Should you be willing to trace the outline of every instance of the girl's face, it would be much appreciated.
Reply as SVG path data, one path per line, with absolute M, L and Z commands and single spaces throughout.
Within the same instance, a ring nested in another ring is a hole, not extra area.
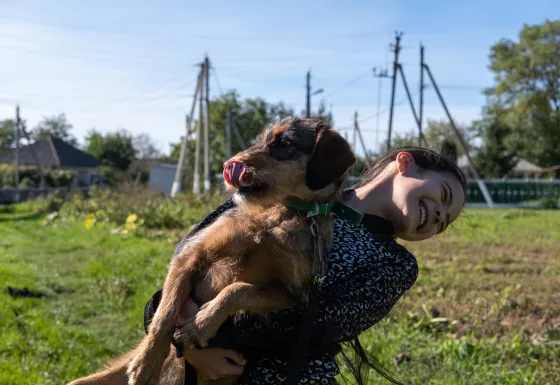
M 412 241 L 424 240 L 442 232 L 458 217 L 463 207 L 465 199 L 463 188 L 452 172 L 433 171 L 420 169 L 414 161 L 412 155 L 406 152 L 402 152 L 397 155 L 396 161 L 398 174 L 395 174 L 393 181 L 393 200 L 394 204 L 391 214 L 395 228 L 395 235 L 402 239 Z

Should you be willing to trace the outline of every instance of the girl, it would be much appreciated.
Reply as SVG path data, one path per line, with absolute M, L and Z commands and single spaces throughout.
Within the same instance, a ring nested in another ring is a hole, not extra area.
M 369 365 L 386 377 L 391 377 L 362 348 L 357 337 L 386 316 L 397 301 L 415 282 L 418 272 L 417 260 L 394 237 L 409 241 L 424 240 L 442 232 L 459 216 L 465 202 L 466 188 L 466 177 L 455 165 L 433 151 L 415 147 L 390 150 L 367 169 L 360 184 L 344 192 L 343 203 L 364 215 L 359 224 L 335 215 L 333 244 L 329 258 L 329 271 L 319 294 L 317 315 L 313 324 L 311 345 L 299 384 L 337 384 L 335 377 L 339 372 L 335 357 L 340 351 L 340 344 L 347 344 L 355 353 L 356 363 L 342 353 L 342 357 L 350 367 L 359 384 L 365 384 L 363 365 Z M 244 385 L 279 384 L 285 381 L 290 355 L 282 353 L 282 347 L 293 347 L 297 339 L 299 326 L 306 307 L 300 306 L 272 314 L 244 316 L 224 325 L 210 348 L 184 351 L 184 356 L 194 378 L 215 379 L 242 375 L 239 383 Z M 235 205 L 229 199 L 203 220 L 187 237 L 213 221 L 222 213 Z M 196 313 L 198 307 L 192 300 L 183 306 L 181 323 Z M 153 298 L 146 308 L 146 324 L 157 306 Z

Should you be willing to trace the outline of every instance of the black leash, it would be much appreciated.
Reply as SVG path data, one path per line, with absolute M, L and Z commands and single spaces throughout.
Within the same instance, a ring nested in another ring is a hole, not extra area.
M 307 358 L 313 334 L 313 325 L 317 313 L 319 292 L 327 273 L 328 269 L 327 263 L 328 259 L 328 250 L 324 242 L 324 239 L 320 236 L 316 220 L 316 215 L 330 215 L 330 212 L 321 213 L 319 209 L 312 212 L 308 212 L 307 216 L 311 218 L 311 223 L 310 228 L 314 242 L 314 255 L 312 267 L 313 277 L 313 281 L 308 294 L 307 308 L 299 328 L 298 338 L 293 353 L 291 360 L 286 372 L 286 378 L 285 385 L 295 385 L 299 383 L 303 370 L 307 364 Z

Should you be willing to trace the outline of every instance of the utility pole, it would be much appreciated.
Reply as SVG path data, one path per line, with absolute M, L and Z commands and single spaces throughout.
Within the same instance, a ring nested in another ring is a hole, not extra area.
M 420 48 L 420 70 L 419 101 L 419 114 L 418 118 L 419 136 L 419 145 L 422 146 L 422 139 L 423 135 L 422 131 L 423 119 L 423 103 L 424 81 L 424 47 L 421 43 Z
M 355 153 L 356 151 L 356 145 L 357 127 L 358 123 L 357 122 L 358 117 L 358 113 L 359 112 L 355 111 L 354 118 L 353 137 L 352 145 L 352 149 Z
M 398 68 L 398 69 L 402 79 L 410 106 L 416 123 L 419 130 L 419 139 L 420 145 L 422 144 L 422 140 L 424 139 L 421 131 L 419 119 L 416 113 L 411 94 L 410 93 L 406 79 L 402 66 L 399 63 Z
M 394 108 L 394 103 L 396 87 L 397 76 L 398 64 L 399 66 L 398 60 L 398 56 L 401 48 L 400 45 L 400 40 L 402 36 L 402 32 L 396 32 L 395 34 L 396 42 L 394 46 L 393 51 L 395 54 L 393 65 L 392 86 L 391 102 L 390 107 L 389 123 L 387 145 L 387 149 L 391 149 L 391 142 L 392 124 Z
M 188 141 L 190 136 L 192 132 L 192 125 L 194 118 L 194 112 L 196 105 L 197 97 L 201 89 L 202 75 L 203 74 L 199 73 L 196 86 L 192 104 L 191 107 L 190 114 L 186 116 L 186 135 L 182 143 L 181 148 L 179 159 L 175 176 L 171 191 L 171 197 L 175 197 L 182 189 L 183 169 L 187 169 L 188 159 Z
M 232 156 L 231 140 L 232 122 L 231 110 L 228 106 L 227 113 L 226 134 L 226 159 L 229 160 Z
M 26 139 L 28 144 L 28 148 L 32 155 L 34 159 L 39 175 L 40 179 L 40 183 L 39 187 L 44 189 L 46 184 L 45 180 L 45 176 L 42 167 L 40 163 L 36 152 L 32 144 L 29 133 L 27 131 L 24 122 L 21 122 L 21 132 Z
M 381 112 L 380 114 L 381 102 L 382 80 L 382 78 L 389 78 L 387 69 L 381 70 L 377 68 L 373 68 L 373 76 L 379 78 L 378 89 L 377 109 L 376 124 L 376 130 L 375 128 L 376 136 L 375 142 L 381 151 L 379 137 L 379 123 Z
M 196 137 L 194 166 L 193 187 L 193 194 L 198 195 L 200 192 L 200 150 L 202 129 L 201 127 L 203 123 L 203 115 L 204 111 L 203 104 L 204 91 L 205 73 L 204 71 L 205 63 L 202 63 L 201 65 L 200 80 L 201 78 L 200 84 L 201 84 L 199 96 L 199 118 L 197 124 Z
M 18 104 L 16 107 L 15 137 L 16 141 L 15 156 L 15 175 L 14 179 L 15 185 L 15 201 L 17 204 L 20 200 L 19 191 L 19 150 L 20 128 L 21 121 L 20 118 L 20 109 Z
M 312 92 L 311 89 L 311 70 L 308 70 L 306 78 L 306 116 L 307 118 L 311 117 L 311 96 L 313 96 L 321 93 L 325 91 L 322 88 Z
M 434 88 L 443 107 L 447 115 L 451 125 L 469 162 L 471 169 L 479 187 L 489 207 L 493 207 L 494 205 L 492 198 L 484 182 L 482 181 L 471 157 L 467 146 L 462 136 L 456 127 L 450 113 L 437 85 L 428 65 L 424 64 L 423 68 L 426 70 Z
M 358 122 L 358 113 L 356 110 L 354 120 L 354 131 L 355 135 L 357 133 L 359 137 L 362 149 L 364 153 L 364 158 L 367 159 L 367 152 L 366 148 Z
M 309 69 L 306 76 L 306 116 L 308 119 L 311 115 L 311 72 Z
M 209 131 L 210 119 L 209 115 L 210 111 L 209 100 L 209 60 L 206 55 L 204 63 L 205 75 L 205 119 L 204 130 L 205 128 L 204 137 L 204 188 L 205 192 L 209 192 L 210 188 L 210 169 L 209 160 L 210 144 Z
M 232 119 L 232 124 L 233 130 L 239 145 L 240 145 L 241 149 L 244 150 L 246 149 L 246 146 L 244 141 L 240 134 L 240 133 L 237 126 L 233 121 Z

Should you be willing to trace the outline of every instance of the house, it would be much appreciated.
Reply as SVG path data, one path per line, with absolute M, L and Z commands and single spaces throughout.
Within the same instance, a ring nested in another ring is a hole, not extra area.
M 538 177 L 542 174 L 547 171 L 547 170 L 536 165 L 526 160 L 518 157 L 515 165 L 512 170 L 508 173 L 507 177 L 512 178 L 523 178 Z M 462 171 L 466 172 L 469 167 L 467 156 L 463 154 L 457 158 L 457 165 Z M 474 153 L 471 153 L 471 158 L 474 157 Z
M 36 160 L 33 153 L 34 152 L 40 165 L 44 168 L 54 168 L 73 171 L 77 174 L 80 184 L 87 186 L 91 184 L 97 175 L 96 168 L 102 164 L 98 159 L 56 137 L 48 136 L 47 138 L 36 141 L 29 145 L 20 147 L 19 152 L 19 165 L 36 166 Z M 0 163 L 8 163 L 13 164 L 15 160 L 15 150 L 10 150 L 12 151 L 0 154 Z

